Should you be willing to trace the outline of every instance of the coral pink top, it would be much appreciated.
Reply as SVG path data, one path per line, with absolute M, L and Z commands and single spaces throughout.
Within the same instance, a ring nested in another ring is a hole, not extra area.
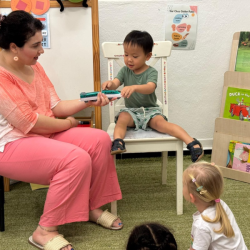
M 60 100 L 56 93 L 53 85 L 50 81 L 41 65 L 37 63 L 31 66 L 34 71 L 34 78 L 31 84 L 25 82 L 7 70 L 0 66 L 0 152 L 3 152 L 4 147 L 7 143 L 24 137 L 35 136 L 42 136 L 37 134 L 29 133 L 37 121 L 39 113 L 40 114 L 50 117 L 54 117 L 52 110 L 58 103 Z M 43 135 L 49 137 L 50 135 Z

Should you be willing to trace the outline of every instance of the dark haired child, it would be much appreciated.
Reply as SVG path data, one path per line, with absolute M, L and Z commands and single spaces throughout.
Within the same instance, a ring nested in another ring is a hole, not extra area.
M 153 223 L 146 223 L 135 227 L 132 231 L 129 237 L 127 244 L 126 250 L 177 250 L 177 244 L 173 235 L 169 230 L 169 229 L 162 225 L 161 224 L 152 222 Z
M 190 151 L 191 155 L 191 160 L 195 162 L 201 159 L 204 153 L 200 142 L 194 138 L 193 138 L 181 127 L 175 124 L 168 122 L 167 117 L 163 115 L 160 108 L 157 103 L 157 98 L 155 92 L 157 85 L 158 71 L 152 67 L 147 65 L 146 62 L 152 57 L 153 40 L 150 34 L 145 31 L 141 31 L 133 30 L 125 38 L 123 45 L 124 49 L 124 58 L 125 66 L 118 73 L 118 74 L 114 80 L 102 83 L 102 90 L 106 89 L 110 90 L 117 89 L 120 85 L 124 84 L 124 88 L 120 91 L 125 100 L 126 109 L 121 109 L 119 113 L 116 117 L 116 126 L 114 132 L 114 140 L 112 145 L 111 154 L 118 154 L 126 151 L 125 144 L 123 140 L 126 133 L 127 127 L 134 127 L 136 131 L 137 129 L 149 130 L 153 129 L 159 132 L 168 134 L 182 140 Z

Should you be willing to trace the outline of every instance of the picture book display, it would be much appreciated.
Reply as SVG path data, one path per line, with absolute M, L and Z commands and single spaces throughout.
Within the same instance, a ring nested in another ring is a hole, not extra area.
M 250 147 L 250 143 L 243 142 L 234 140 L 230 140 L 228 150 L 227 162 L 226 167 L 229 168 L 233 168 L 233 163 L 234 157 L 235 147 L 237 143 L 240 144 L 245 145 L 249 145 Z
M 250 32 L 248 31 L 241 31 L 240 34 L 238 46 L 237 54 L 236 58 L 235 71 L 244 72 L 250 72 Z
M 232 169 L 233 169 L 245 172 L 250 172 L 250 145 L 243 144 L 241 143 L 236 143 L 234 151 L 233 162 L 233 164 Z
M 245 89 L 230 87 L 228 87 L 226 95 L 224 112 L 223 117 L 237 120 L 246 121 L 250 121 L 250 91 L 249 89 Z

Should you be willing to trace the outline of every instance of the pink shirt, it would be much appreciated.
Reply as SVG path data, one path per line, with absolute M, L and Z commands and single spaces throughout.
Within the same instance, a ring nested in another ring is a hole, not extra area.
M 53 85 L 50 81 L 41 65 L 37 63 L 31 66 L 34 71 L 34 78 L 31 84 L 25 82 L 7 70 L 0 66 L 0 152 L 3 152 L 4 147 L 7 143 L 24 137 L 35 136 L 42 136 L 34 133 L 29 133 L 37 121 L 39 113 L 40 114 L 50 117 L 54 117 L 52 110 L 58 103 L 60 100 L 56 93 Z M 43 135 L 49 137 L 50 135 Z

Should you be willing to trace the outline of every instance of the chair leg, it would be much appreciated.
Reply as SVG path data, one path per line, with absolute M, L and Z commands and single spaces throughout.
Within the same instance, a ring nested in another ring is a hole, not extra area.
M 167 172 L 168 156 L 168 152 L 166 151 L 164 152 L 162 152 L 162 184 L 165 185 L 166 185 L 167 181 Z
M 3 177 L 4 186 L 4 190 L 5 192 L 9 192 L 10 190 L 10 179 L 5 177 Z
M 176 153 L 176 184 L 177 188 L 176 197 L 176 203 L 177 215 L 179 215 L 183 214 L 183 186 L 182 182 L 183 168 L 183 142 L 179 140 Z
M 111 201 L 111 213 L 117 216 L 117 201 L 113 201 L 112 203 Z
M 4 185 L 3 178 L 4 177 L 0 176 L 0 230 L 1 232 L 5 231 L 4 215 L 4 201 L 5 203 L 4 196 Z
M 117 216 L 117 201 L 113 201 L 112 203 L 111 201 L 111 213 Z M 114 155 L 114 158 L 113 156 L 115 166 L 116 168 L 116 155 Z

